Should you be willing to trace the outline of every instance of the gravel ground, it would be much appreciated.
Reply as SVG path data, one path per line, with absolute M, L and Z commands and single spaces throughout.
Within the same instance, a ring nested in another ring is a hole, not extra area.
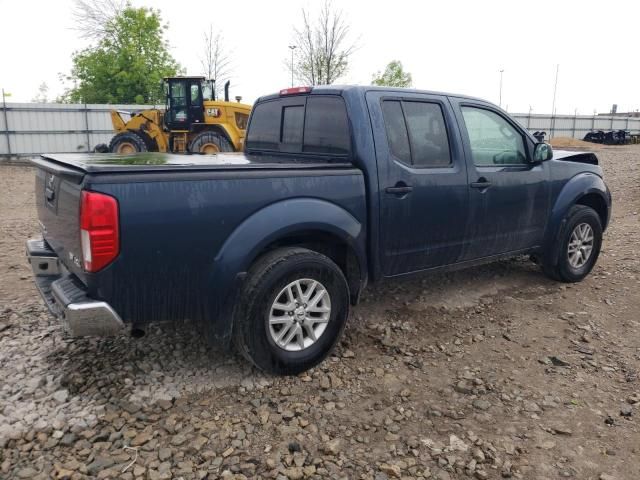
M 529 261 L 518 259 L 450 274 L 414 278 L 369 288 L 361 305 L 354 309 L 344 339 L 334 355 L 314 370 L 293 379 L 261 375 L 237 357 L 206 345 L 190 326 L 154 328 L 145 338 L 68 339 L 40 301 L 24 258 L 23 240 L 37 233 L 33 194 L 33 171 L 26 167 L 0 166 L 0 478 L 143 478 L 147 479 L 260 478 L 415 478 L 640 479 L 640 328 L 640 242 L 640 147 L 604 147 L 599 152 L 615 202 L 613 222 L 606 235 L 602 256 L 592 275 L 579 285 L 564 285 L 547 280 Z

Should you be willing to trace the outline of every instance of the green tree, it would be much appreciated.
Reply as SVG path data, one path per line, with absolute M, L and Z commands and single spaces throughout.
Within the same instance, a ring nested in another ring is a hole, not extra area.
M 72 58 L 73 66 L 71 73 L 67 78 L 74 86 L 66 92 L 65 99 L 70 102 L 99 103 L 159 103 L 163 101 L 164 95 L 161 81 L 163 77 L 176 75 L 180 70 L 180 66 L 172 57 L 168 51 L 168 43 L 164 37 L 167 26 L 163 24 L 159 11 L 151 8 L 135 8 L 128 6 L 106 22 L 103 34 L 96 45 L 75 53 Z
M 402 87 L 404 88 L 412 86 L 412 77 L 410 73 L 404 71 L 401 61 L 393 60 L 386 67 L 384 72 L 377 72 L 373 77 L 372 84 L 378 86 Z

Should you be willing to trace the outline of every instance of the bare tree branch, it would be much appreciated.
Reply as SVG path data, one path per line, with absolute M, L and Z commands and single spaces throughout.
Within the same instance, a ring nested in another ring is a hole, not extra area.
M 233 71 L 232 58 L 232 54 L 227 48 L 222 35 L 219 31 L 215 31 L 211 23 L 208 30 L 204 34 L 204 48 L 202 53 L 201 62 L 203 74 L 209 79 L 215 80 L 215 98 L 220 98 L 224 87 L 224 83 L 231 78 Z
M 310 14 L 306 9 L 302 9 L 302 26 L 294 29 L 294 37 L 297 49 L 297 59 L 294 63 L 293 72 L 299 81 L 309 85 L 332 84 L 344 75 L 348 68 L 349 58 L 355 50 L 355 43 L 349 42 L 349 27 L 342 11 L 334 9 L 330 0 L 325 1 L 316 19 L 312 19 Z
M 74 28 L 80 33 L 81 37 L 93 40 L 100 40 L 109 35 L 107 24 L 121 13 L 128 5 L 128 0 L 75 0 L 75 7 L 72 14 L 76 24 Z

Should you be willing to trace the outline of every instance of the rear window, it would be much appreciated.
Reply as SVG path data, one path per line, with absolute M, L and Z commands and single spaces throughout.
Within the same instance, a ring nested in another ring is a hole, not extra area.
M 294 106 L 284 106 L 282 114 L 282 128 L 281 143 L 288 145 L 297 145 L 302 143 L 304 119 L 304 105 L 298 105 Z
M 306 114 L 304 126 L 304 138 L 303 151 L 312 153 L 345 155 L 349 153 L 349 130 L 345 106 L 343 100 L 338 97 L 312 97 L 307 100 Z
M 350 151 L 350 141 L 349 126 L 344 101 L 339 96 L 310 96 L 306 97 L 283 98 L 258 104 L 253 110 L 250 127 L 247 133 L 246 145 L 248 149 L 268 150 L 297 153 L 305 153 L 321 155 L 348 155 Z

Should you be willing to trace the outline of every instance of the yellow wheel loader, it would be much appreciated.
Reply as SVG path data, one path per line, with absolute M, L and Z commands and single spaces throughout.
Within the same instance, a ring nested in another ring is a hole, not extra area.
M 215 100 L 214 82 L 201 77 L 190 77 L 182 76 L 165 78 L 166 104 L 165 110 L 155 109 L 146 110 L 134 113 L 112 110 L 111 115 L 113 126 L 117 133 L 108 146 L 103 144 L 96 147 L 96 151 L 126 154 L 149 151 L 160 152 L 214 154 L 218 152 L 242 151 L 251 106 L 240 103 L 241 97 L 236 97 L 237 102 L 229 102 L 229 81 L 224 85 L 225 96 L 224 101 Z

